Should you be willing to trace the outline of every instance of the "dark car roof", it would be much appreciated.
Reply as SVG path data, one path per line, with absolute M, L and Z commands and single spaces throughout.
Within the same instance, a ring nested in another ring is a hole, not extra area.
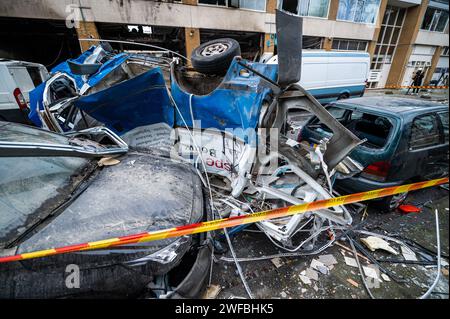
M 422 113 L 429 111 L 443 110 L 448 109 L 448 105 L 427 101 L 409 98 L 392 97 L 384 96 L 375 96 L 373 97 L 366 97 L 356 98 L 339 101 L 334 104 L 339 105 L 361 107 L 365 109 L 371 109 L 397 115 Z

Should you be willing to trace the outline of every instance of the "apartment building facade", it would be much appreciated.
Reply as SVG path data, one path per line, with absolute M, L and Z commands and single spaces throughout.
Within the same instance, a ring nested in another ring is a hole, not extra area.
M 371 71 L 369 82 L 370 88 L 378 88 L 397 85 L 404 86 L 410 85 L 412 76 L 419 68 L 425 72 L 425 84 L 444 84 L 449 72 L 449 2 L 444 0 L 433 1 L 367 0 L 308 0 L 288 1 L 284 4 L 281 0 L 275 5 L 279 8 L 293 10 L 301 16 L 305 17 L 305 49 L 317 49 L 350 51 L 366 51 L 370 53 L 372 58 Z M 258 0 L 198 0 L 197 5 L 218 6 L 269 12 L 268 1 Z M 270 40 L 265 48 L 270 51 Z M 355 28 L 359 28 L 359 32 L 354 32 Z M 266 39 L 272 39 L 269 34 Z M 334 21 L 330 28 L 330 21 Z
M 22 0 L 4 0 L 0 6 L 0 17 L 67 20 L 69 10 L 75 10 L 75 14 L 79 19 L 76 31 L 79 38 L 98 38 L 100 26 L 104 23 L 126 25 L 133 25 L 179 29 L 183 35 L 182 39 L 184 52 L 188 55 L 194 48 L 209 37 L 245 34 L 258 39 L 255 46 L 262 52 L 273 52 L 276 44 L 275 29 L 275 8 L 283 8 L 304 17 L 303 35 L 305 49 L 341 50 L 342 51 L 355 50 L 368 52 L 372 56 L 371 73 L 369 81 L 370 88 L 379 88 L 394 85 L 409 85 L 413 73 L 420 68 L 426 72 L 425 83 L 442 83 L 448 75 L 449 65 L 448 57 L 449 47 L 449 0 L 443 0 L 188 0 L 79 0 L 75 1 L 43 0 L 33 6 L 32 1 Z M 91 42 L 80 42 L 82 50 L 90 46 Z

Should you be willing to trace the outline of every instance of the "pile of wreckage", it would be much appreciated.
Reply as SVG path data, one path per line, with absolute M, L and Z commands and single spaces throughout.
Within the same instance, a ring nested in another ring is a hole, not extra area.
M 358 173 L 364 168 L 348 156 L 352 150 L 363 142 L 330 115 L 321 104 L 298 84 L 300 77 L 302 43 L 301 38 L 302 18 L 277 10 L 276 19 L 279 65 L 252 62 L 235 55 L 223 62 L 223 74 L 217 70 L 210 72 L 206 68 L 193 69 L 188 61 L 178 55 L 171 57 L 130 53 L 116 53 L 105 41 L 91 48 L 77 58 L 62 63 L 52 70 L 52 77 L 30 93 L 31 108 L 30 119 L 38 126 L 54 132 L 91 139 L 102 144 L 100 131 L 105 132 L 125 150 L 146 149 L 176 161 L 190 162 L 198 173 L 209 198 L 211 220 L 332 198 L 339 195 L 333 188 L 336 179 L 342 179 Z M 352 209 L 342 206 L 260 222 L 256 225 L 285 256 L 311 255 L 322 252 L 339 238 L 347 236 L 352 224 L 352 214 L 363 209 L 364 205 L 354 205 Z M 315 145 L 297 142 L 285 136 L 290 129 L 286 114 L 291 107 L 299 108 L 316 116 L 332 130 L 333 137 Z M 205 57 L 212 56 L 228 45 L 229 39 L 218 39 L 202 46 Z M 227 231 L 224 231 L 233 257 L 250 298 L 251 292 L 246 284 Z M 115 157 L 103 151 L 98 157 Z M 334 261 L 326 260 L 331 267 Z

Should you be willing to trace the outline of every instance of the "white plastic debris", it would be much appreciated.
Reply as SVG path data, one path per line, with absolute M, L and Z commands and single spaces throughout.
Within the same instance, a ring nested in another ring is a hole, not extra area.
M 347 265 L 353 267 L 358 268 L 358 267 L 356 259 L 350 257 L 344 256 L 345 262 Z
M 381 273 L 381 276 L 383 280 L 388 282 L 391 281 L 388 275 L 387 275 L 383 273 Z
M 333 265 L 338 263 L 334 256 L 330 254 L 326 255 L 322 255 L 318 257 L 319 261 L 323 263 L 326 267 L 327 266 Z
M 318 274 L 315 270 L 311 268 L 307 268 L 305 273 L 308 278 L 312 280 L 316 280 L 317 282 L 318 278 Z
M 413 251 L 409 248 L 407 246 L 403 246 L 402 244 L 401 248 L 402 254 L 405 259 L 405 260 L 410 261 L 416 261 L 418 260 L 414 251 Z
M 301 274 L 299 275 L 301 280 L 304 284 L 310 285 L 312 283 L 310 278 L 306 277 L 308 276 L 302 275 Z
M 281 258 L 277 258 L 279 257 L 271 259 L 271 261 L 274 265 L 276 268 L 280 268 L 284 263 L 282 262 Z
M 395 255 L 398 255 L 398 252 L 391 247 L 388 242 L 378 237 L 372 236 L 370 236 L 366 238 L 361 238 L 361 242 L 362 242 L 372 251 L 379 249 L 386 251 Z
M 310 267 L 315 270 L 319 270 L 319 267 L 325 267 L 325 265 L 321 262 L 315 259 L 314 258 L 311 262 Z
M 296 147 L 294 146 L 301 144 L 296 141 L 291 139 L 287 139 L 286 144 L 292 147 Z
M 372 264 L 368 266 L 364 266 L 362 267 L 365 274 L 368 277 L 379 280 L 378 272 L 377 271 Z

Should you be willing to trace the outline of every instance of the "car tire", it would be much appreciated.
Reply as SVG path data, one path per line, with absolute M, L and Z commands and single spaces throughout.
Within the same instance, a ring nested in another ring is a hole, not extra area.
M 408 195 L 408 192 L 404 192 L 406 193 L 402 193 L 395 195 L 389 196 L 382 199 L 380 201 L 374 202 L 375 206 L 376 206 L 383 212 L 390 212 L 394 211 L 404 202 Z
M 192 51 L 191 58 L 191 62 L 194 69 L 200 73 L 222 75 L 226 73 L 234 57 L 242 55 L 239 43 L 235 40 L 230 38 L 222 38 L 207 42 L 202 44 Z

